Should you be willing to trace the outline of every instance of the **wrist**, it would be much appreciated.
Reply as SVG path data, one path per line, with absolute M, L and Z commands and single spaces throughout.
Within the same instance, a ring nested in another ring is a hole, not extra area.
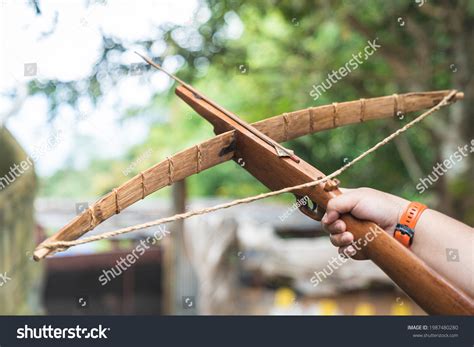
M 385 210 L 387 223 L 385 224 L 387 232 L 392 235 L 404 212 L 410 203 L 410 201 L 395 195 L 389 194 L 387 193 L 388 198 L 386 200 L 390 207 L 390 209 Z
M 401 220 L 404 213 L 407 209 L 411 202 L 411 201 L 401 198 L 400 197 L 400 201 L 398 205 L 398 212 L 396 216 L 395 224 L 394 229 L 395 229 L 396 224 L 398 224 L 400 220 Z
M 427 208 L 427 206 L 421 203 L 413 201 L 408 204 L 403 210 L 402 208 L 402 213 L 398 221 L 393 234 L 394 238 L 404 245 L 405 247 L 410 248 L 413 242 L 415 235 L 415 228 L 423 213 Z

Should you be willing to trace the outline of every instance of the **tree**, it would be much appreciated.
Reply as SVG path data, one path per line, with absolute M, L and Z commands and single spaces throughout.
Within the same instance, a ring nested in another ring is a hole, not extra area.
M 474 3 L 467 1 L 400 1 L 395 3 L 380 1 L 263 1 L 250 3 L 239 0 L 206 0 L 198 11 L 208 7 L 210 14 L 206 21 L 184 26 L 168 25 L 161 27 L 161 38 L 168 46 L 159 60 L 172 55 L 181 57 L 185 63 L 178 74 L 181 78 L 194 83 L 205 92 L 247 120 L 252 121 L 295 109 L 326 103 L 403 92 L 456 88 L 466 93 L 464 101 L 435 116 L 342 176 L 343 183 L 350 186 L 367 185 L 426 202 L 455 217 L 471 223 L 474 219 L 473 155 L 466 156 L 448 175 L 443 175 L 429 191 L 420 196 L 415 189 L 418 179 L 432 172 L 434 164 L 441 162 L 456 150 L 457 146 L 471 143 L 474 126 L 474 121 L 470 115 L 474 100 L 472 45 L 474 14 Z M 327 172 L 333 171 L 349 158 L 354 157 L 372 144 L 404 123 L 408 117 L 391 121 L 353 126 L 297 140 L 292 145 L 302 157 Z M 217 169 L 200 179 L 199 188 L 191 188 L 191 193 L 208 194 L 247 194 L 255 191 L 258 186 L 252 178 L 227 165 Z M 106 84 L 99 76 L 101 71 L 126 71 L 130 66 L 114 65 L 107 60 L 110 52 L 123 53 L 127 47 L 117 38 L 103 36 L 103 51 L 86 83 L 88 95 L 95 101 L 99 101 Z M 313 84 L 323 82 L 328 73 L 341 67 L 370 41 L 377 38 L 381 47 L 370 58 L 328 90 L 315 103 L 309 93 Z M 194 140 L 195 129 L 207 129 L 203 122 L 192 119 L 184 122 L 181 114 L 189 111 L 173 102 L 169 105 L 174 112 L 170 128 L 180 119 L 179 130 L 169 146 L 174 148 L 176 144 Z M 79 82 L 51 81 L 41 86 L 31 82 L 30 93 L 46 93 L 50 99 L 52 115 L 59 101 L 56 97 L 58 88 L 70 89 L 68 102 L 74 103 Z M 167 135 L 161 124 L 153 127 L 148 143 L 154 144 L 157 137 Z M 146 53 L 154 41 L 137 42 Z M 237 38 L 232 31 L 243 26 L 243 35 Z M 211 133 L 207 130 L 199 130 L 199 136 Z M 131 110 L 131 116 L 144 110 Z M 163 95 L 157 95 L 155 99 L 163 99 Z

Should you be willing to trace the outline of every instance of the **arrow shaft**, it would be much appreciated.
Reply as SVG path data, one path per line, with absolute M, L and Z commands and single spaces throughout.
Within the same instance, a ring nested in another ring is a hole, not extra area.
M 137 52 L 134 52 L 142 58 L 149 64 L 159 70 L 163 72 L 171 78 L 193 93 L 195 98 L 204 100 L 210 105 L 221 112 L 265 142 L 270 145 L 274 148 L 276 154 L 280 157 L 288 157 L 297 163 L 300 159 L 294 155 L 287 149 L 246 122 L 231 112 L 225 109 L 204 95 L 193 87 L 169 72 L 164 69 L 158 64 L 154 62 L 149 58 Z

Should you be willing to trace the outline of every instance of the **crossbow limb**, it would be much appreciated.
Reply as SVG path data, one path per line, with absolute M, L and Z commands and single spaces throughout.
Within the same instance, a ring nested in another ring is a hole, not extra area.
M 246 162 L 245 169 L 272 190 L 276 190 L 318 180 L 325 175 L 275 142 L 286 141 L 302 135 L 370 119 L 381 118 L 432 106 L 445 97 L 447 92 L 418 93 L 371 99 L 331 105 L 285 114 L 251 126 L 233 114 L 203 96 L 187 84 L 183 84 L 176 89 L 177 94 L 201 115 L 214 125 L 215 132 L 223 134 L 179 153 L 141 173 L 102 198 L 82 214 L 74 219 L 57 233 L 39 245 L 33 254 L 36 261 L 57 251 L 46 246 L 50 242 L 75 240 L 108 218 L 160 188 L 230 159 L 243 158 Z M 359 220 L 348 214 L 342 218 L 357 240 L 366 240 L 369 233 L 378 235 L 369 243 L 365 242 L 361 252 L 372 260 L 429 314 L 474 314 L 474 304 L 471 298 L 451 284 L 372 222 Z M 330 199 L 341 194 L 336 181 L 332 180 L 323 184 L 295 191 L 295 195 L 305 195 L 324 209 Z M 455 100 L 463 97 L 462 93 L 450 93 L 450 97 Z M 292 122 L 297 131 L 290 131 Z M 314 220 L 318 217 L 305 212 Z M 275 124 L 276 119 L 282 127 Z
M 233 143 L 235 136 L 234 130 L 230 130 L 169 157 L 135 176 L 98 200 L 82 213 L 73 219 L 56 233 L 38 245 L 34 252 L 34 259 L 38 261 L 58 251 L 43 246 L 44 244 L 57 241 L 70 241 L 78 239 L 104 221 L 138 201 L 162 188 L 231 159 L 235 156 Z M 394 117 L 429 108 L 438 103 L 449 91 L 439 91 L 410 93 L 372 98 L 314 107 L 286 113 L 251 124 L 256 128 L 277 142 L 283 142 L 295 139 L 299 137 L 347 125 L 374 120 Z M 463 93 L 457 93 L 453 101 L 463 99 Z

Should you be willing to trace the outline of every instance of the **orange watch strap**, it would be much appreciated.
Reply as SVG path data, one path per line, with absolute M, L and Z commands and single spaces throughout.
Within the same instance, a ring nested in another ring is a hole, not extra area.
M 427 206 L 418 202 L 411 202 L 406 209 L 402 215 L 400 220 L 395 229 L 394 234 L 394 238 L 407 247 L 410 247 L 413 241 L 414 235 L 414 229 L 423 211 L 427 209 Z
M 412 229 L 414 229 L 421 215 L 426 208 L 427 210 L 427 206 L 421 203 L 417 202 L 411 202 L 403 213 L 399 222 L 400 224 L 405 225 Z

